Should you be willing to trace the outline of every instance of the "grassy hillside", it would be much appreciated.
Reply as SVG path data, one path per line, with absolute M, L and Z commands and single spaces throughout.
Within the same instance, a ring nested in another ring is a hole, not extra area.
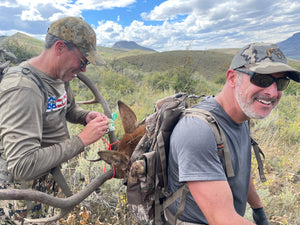
M 123 57 L 115 60 L 114 63 L 119 64 L 124 64 L 126 68 L 126 66 L 140 70 L 144 72 L 161 72 L 171 70 L 181 65 L 183 66 L 188 61 L 191 66 L 193 71 L 198 73 L 212 80 L 214 77 L 226 72 L 230 63 L 232 56 L 224 53 L 218 53 L 210 51 L 187 51 L 174 51 L 153 53 L 133 56 Z
M 103 58 L 108 59 L 112 59 L 117 56 L 125 52 L 126 53 L 127 51 L 126 50 L 111 48 L 107 47 L 97 46 L 97 50 Z
M 17 43 L 21 45 L 25 45 L 29 48 L 28 49 L 38 52 L 41 52 L 44 46 L 44 42 L 22 33 L 19 32 L 11 36 L 5 38 L 0 42 L 5 45 L 5 44 L 10 43 Z
M 41 53 L 44 46 L 44 42 L 31 37 L 25 34 L 19 32 L 11 36 L 7 37 L 0 41 L 0 45 L 4 47 L 7 50 L 15 54 L 18 59 L 17 62 L 20 62 L 24 60 L 38 55 Z
M 224 48 L 220 49 L 208 49 L 208 51 L 216 52 L 219 53 L 223 53 L 227 54 L 234 55 L 239 51 L 239 48 Z
M 134 50 L 128 50 L 115 48 L 111 48 L 107 47 L 97 46 L 97 50 L 100 54 L 101 56 L 107 60 L 111 60 L 118 59 L 124 57 L 140 55 L 153 53 L 153 52 L 141 50 L 136 49 Z

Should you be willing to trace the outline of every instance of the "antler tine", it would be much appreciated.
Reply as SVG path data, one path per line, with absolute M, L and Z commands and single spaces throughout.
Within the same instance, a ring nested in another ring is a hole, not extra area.
M 93 83 L 84 73 L 81 72 L 77 74 L 77 76 L 82 82 L 86 84 L 87 87 L 91 90 L 95 97 L 95 101 L 101 104 L 103 108 L 104 112 L 104 114 L 110 118 L 111 118 L 111 112 L 107 102 L 106 101 L 100 93 L 96 87 Z
M 104 111 L 104 113 L 108 118 L 112 118 L 112 114 L 108 104 L 107 102 L 100 93 L 99 91 L 94 84 L 84 73 L 81 72 L 77 74 L 77 77 L 91 90 L 95 97 L 95 99 L 87 102 L 91 103 L 95 103 L 96 102 L 101 104 Z M 108 133 L 110 143 L 113 143 L 117 141 L 114 131 Z M 115 148 L 115 146 L 112 146 L 112 148 Z
M 64 199 L 55 197 L 42 192 L 31 190 L 25 189 L 27 190 L 21 189 L 0 189 L 0 200 L 25 200 L 36 201 L 58 208 L 62 209 L 61 213 L 55 216 L 47 218 L 39 219 L 30 219 L 30 222 L 39 223 L 43 223 L 57 220 L 61 218 L 74 208 L 78 204 L 86 198 L 94 191 L 105 182 L 110 179 L 113 175 L 113 170 L 109 170 L 95 178 L 91 183 L 87 185 L 84 189 L 69 197 Z M 26 220 L 29 221 L 29 219 Z

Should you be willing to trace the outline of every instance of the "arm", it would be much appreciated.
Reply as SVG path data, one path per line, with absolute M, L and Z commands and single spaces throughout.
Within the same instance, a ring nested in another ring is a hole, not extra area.
M 252 225 L 254 224 L 237 214 L 234 208 L 232 194 L 229 186 L 227 181 L 193 181 L 187 182 L 190 191 L 193 197 L 205 216 L 209 224 L 214 225 L 214 224 L 223 225 Z
M 262 208 L 263 206 L 263 205 L 256 191 L 256 189 L 254 185 L 252 177 L 250 176 L 249 186 L 248 201 L 248 202 L 251 207 L 252 208 L 256 209 L 257 208 Z
M 31 180 L 46 173 L 51 169 L 72 158 L 84 150 L 84 146 L 94 142 L 104 135 L 108 127 L 108 122 L 97 119 L 91 121 L 83 130 L 80 135 L 67 139 L 67 137 L 59 141 L 53 139 L 53 144 L 42 146 L 43 120 L 42 122 L 43 97 L 40 91 L 37 87 L 30 88 L 26 87 L 22 87 L 9 90 L 1 94 L 0 102 L 0 115 L 1 137 L 9 170 L 16 180 Z

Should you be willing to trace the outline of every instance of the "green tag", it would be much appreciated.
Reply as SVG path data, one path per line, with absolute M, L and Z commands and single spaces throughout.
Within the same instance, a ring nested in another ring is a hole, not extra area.
M 117 118 L 117 113 L 113 113 L 112 116 L 112 121 L 115 121 Z

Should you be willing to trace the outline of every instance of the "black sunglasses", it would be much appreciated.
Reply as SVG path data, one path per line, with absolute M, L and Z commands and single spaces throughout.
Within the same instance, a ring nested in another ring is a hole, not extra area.
M 81 70 L 85 67 L 91 63 L 88 61 L 83 60 L 75 51 L 74 48 L 77 48 L 78 50 L 78 47 L 74 45 L 74 44 L 64 40 L 63 41 L 68 47 L 68 49 L 72 51 L 80 61 L 81 62 L 80 69 Z
M 81 70 L 85 67 L 91 63 L 89 61 L 85 61 L 76 53 L 74 49 L 71 49 L 71 50 L 77 57 L 80 61 L 81 63 L 80 68 Z
M 250 76 L 250 82 L 257 86 L 265 88 L 265 87 L 269 87 L 271 85 L 275 82 L 276 82 L 278 91 L 281 91 L 285 90 L 288 86 L 290 81 L 290 79 L 286 77 L 276 78 L 274 77 L 269 74 L 261 74 L 251 71 L 243 69 L 237 68 L 236 71 L 244 73 Z

